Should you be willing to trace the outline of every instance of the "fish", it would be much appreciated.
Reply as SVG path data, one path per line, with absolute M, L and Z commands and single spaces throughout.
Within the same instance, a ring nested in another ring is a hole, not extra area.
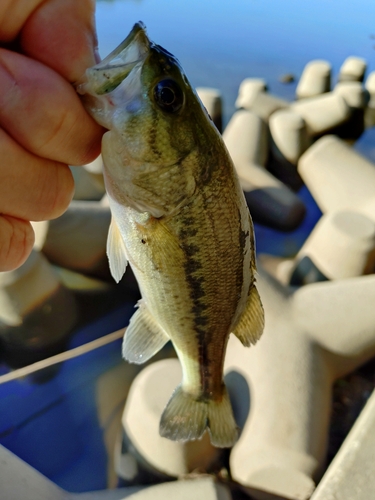
M 159 431 L 161 436 L 181 442 L 200 439 L 207 430 L 213 446 L 225 448 L 233 446 L 239 436 L 223 374 L 225 353 L 229 335 L 234 334 L 246 347 L 256 343 L 262 333 L 264 325 L 264 312 L 256 286 L 255 242 L 252 221 L 232 161 L 219 133 L 175 56 L 149 39 L 144 25 L 140 22 L 135 24 L 129 35 L 119 46 L 99 63 L 88 69 L 77 87 L 87 110 L 107 130 L 102 140 L 103 173 L 112 216 L 108 235 L 107 248 L 110 270 L 115 280 L 120 281 L 129 263 L 137 279 L 142 297 L 125 333 L 122 350 L 124 359 L 133 363 L 145 363 L 171 340 L 182 367 L 182 382 L 174 391 L 161 416 Z

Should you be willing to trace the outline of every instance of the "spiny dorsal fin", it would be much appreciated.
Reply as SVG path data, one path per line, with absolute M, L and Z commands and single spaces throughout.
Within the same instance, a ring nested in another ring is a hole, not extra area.
M 139 308 L 132 317 L 126 331 L 123 344 L 122 352 L 124 359 L 132 363 L 141 364 L 147 361 L 159 351 L 169 340 L 168 336 L 155 320 L 149 311 L 147 307 L 143 302 L 139 302 Z
M 125 272 L 127 264 L 126 251 L 125 245 L 119 229 L 113 217 L 110 224 L 107 242 L 107 253 L 109 261 L 109 265 L 111 273 L 117 284 L 121 279 Z
M 260 297 L 256 287 L 253 285 L 248 296 L 246 306 L 237 324 L 232 333 L 238 338 L 245 347 L 249 347 L 251 344 L 255 344 L 262 334 L 264 327 L 264 312 Z

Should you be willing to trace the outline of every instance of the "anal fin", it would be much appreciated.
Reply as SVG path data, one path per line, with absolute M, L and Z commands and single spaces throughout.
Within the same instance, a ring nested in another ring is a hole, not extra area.
M 107 253 L 109 261 L 109 265 L 111 273 L 117 284 L 121 279 L 125 272 L 127 266 L 126 249 L 125 244 L 122 237 L 119 229 L 114 219 L 113 216 L 110 224 L 107 242 Z
M 139 307 L 132 317 L 125 333 L 122 350 L 123 357 L 128 361 L 137 364 L 141 364 L 147 361 L 161 349 L 169 340 L 168 336 L 155 320 L 144 303 L 140 301 Z
M 252 344 L 254 344 L 259 340 L 264 328 L 264 312 L 260 297 L 256 287 L 253 285 L 248 296 L 245 308 L 237 324 L 232 332 L 241 342 L 244 346 L 248 347 Z

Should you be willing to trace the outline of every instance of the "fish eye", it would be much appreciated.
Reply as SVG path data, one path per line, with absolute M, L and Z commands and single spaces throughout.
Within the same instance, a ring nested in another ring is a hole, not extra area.
M 183 105 L 184 101 L 184 95 L 180 87 L 174 80 L 170 79 L 165 79 L 160 81 L 155 85 L 154 90 L 154 97 L 155 101 L 160 108 L 164 111 L 170 113 L 174 113 L 180 110 Z

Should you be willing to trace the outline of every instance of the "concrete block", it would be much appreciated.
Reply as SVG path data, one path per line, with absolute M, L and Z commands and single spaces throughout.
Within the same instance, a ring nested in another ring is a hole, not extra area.
M 19 268 L 13 271 L 0 273 L 0 336 L 4 355 L 10 365 L 17 366 L 30 363 L 56 353 L 63 349 L 66 339 L 77 322 L 78 316 L 78 308 L 72 293 L 62 285 L 57 274 L 44 256 L 39 252 L 33 251 L 27 261 Z
M 127 481 L 133 481 L 138 473 L 137 456 L 148 464 L 148 470 L 161 477 L 177 477 L 191 472 L 195 469 L 207 470 L 216 462 L 221 455 L 222 451 L 212 446 L 210 442 L 209 436 L 206 432 L 201 440 L 186 442 L 177 442 L 161 437 L 159 433 L 159 424 L 161 415 L 174 389 L 180 383 L 182 375 L 180 363 L 177 359 L 165 359 L 151 364 L 140 372 L 134 380 L 129 393 L 122 418 L 123 429 L 130 449 L 135 450 L 135 455 L 128 450 L 119 457 L 116 468 L 119 475 Z
M 99 155 L 95 160 L 87 164 L 83 165 L 83 168 L 87 171 L 93 174 L 99 174 L 103 175 L 103 160 L 101 155 Z
M 244 108 L 251 111 L 261 118 L 261 119 L 267 123 L 271 115 L 276 111 L 280 109 L 288 108 L 290 103 L 287 101 L 266 92 L 260 92 L 256 94 L 256 95 L 251 105 L 244 106 Z
M 308 148 L 312 141 L 307 131 L 306 125 L 302 117 L 290 109 L 283 109 L 274 112 L 271 116 L 269 121 L 270 135 L 270 148 L 268 160 L 266 167 L 268 171 L 290 188 L 296 192 L 303 186 L 303 182 L 296 168 L 299 158 L 304 151 Z
M 268 132 L 265 123 L 253 112 L 242 109 L 235 112 L 231 118 L 223 134 L 223 138 L 236 168 L 238 176 L 243 180 L 256 183 L 255 177 L 259 169 L 254 167 L 264 167 L 268 156 Z
M 106 254 L 106 243 L 111 217 L 110 208 L 97 201 L 83 201 L 73 200 L 65 213 L 57 219 L 32 223 L 36 237 L 35 248 L 42 251 L 50 261 L 59 266 L 76 271 L 94 276 L 108 278 L 109 274 L 108 260 Z
M 5 448 L 0 445 L 0 473 L 1 495 L 4 500 L 19 500 L 23 499 L 34 500 L 67 500 L 67 496 L 66 492 L 57 486 L 34 469 Z
M 360 82 L 356 81 L 341 81 L 336 84 L 333 91 L 343 97 L 350 108 L 359 109 L 364 109 L 367 105 L 369 101 L 370 97 L 369 92 Z
M 0 497 L 5 500 L 19 500 L 23 499 L 32 500 L 122 500 L 139 491 L 143 487 L 132 487 L 115 490 L 99 491 L 76 494 L 70 493 L 60 488 L 8 450 L 0 445 L 0 482 L 1 486 Z
M 267 85 L 265 80 L 260 78 L 245 78 L 241 83 L 239 89 L 238 96 L 235 103 L 236 108 L 243 108 L 247 109 L 251 107 L 256 97 L 259 92 L 263 92 L 267 90 Z
M 323 275 L 331 280 L 348 278 L 374 272 L 375 266 L 375 222 L 364 215 L 356 212 L 344 211 L 329 212 L 320 219 L 297 255 L 296 259 L 297 265 L 305 256 L 309 257 Z
M 375 126 L 375 101 L 373 102 L 372 103 L 370 99 L 369 106 L 365 109 L 364 114 L 364 119 L 365 129 L 371 128 Z
M 134 486 L 125 488 L 102 490 L 83 493 L 78 494 L 66 493 L 66 500 L 123 500 L 126 498 L 131 498 L 134 494 L 139 492 L 148 487 L 144 486 Z
M 314 481 L 319 479 L 324 466 L 331 405 L 331 392 L 334 381 L 372 357 L 375 353 L 375 279 L 374 275 L 310 284 L 295 290 L 283 286 L 260 269 L 257 284 L 265 310 L 265 331 L 259 342 L 252 349 L 244 350 L 236 338 L 230 337 L 225 364 L 225 373 L 229 376 L 231 371 L 239 373 L 245 378 L 250 389 L 250 412 L 238 442 L 232 450 L 230 461 L 232 478 L 243 485 L 258 500 L 272 499 L 276 496 L 293 500 L 309 499 L 314 489 Z
M 124 404 L 130 389 L 131 383 L 134 378 L 142 368 L 138 365 L 127 363 L 120 363 L 98 377 L 96 384 L 96 398 L 95 396 L 99 424 L 103 434 L 103 441 L 105 445 L 107 454 L 107 488 L 114 488 L 118 485 L 119 479 L 116 469 L 116 463 L 118 456 L 121 432 L 122 427 L 121 422 Z
M 254 220 L 282 230 L 289 230 L 299 225 L 305 214 L 305 207 L 298 197 L 286 186 L 264 168 L 268 150 L 268 138 L 267 129 L 263 121 L 255 113 L 243 109 L 236 112 L 228 124 L 223 134 L 223 138 L 234 163 L 241 185 L 245 192 L 245 196 Z
M 373 273 L 375 268 L 375 222 L 364 215 L 357 212 L 342 211 L 338 212 L 329 212 L 322 216 L 294 259 L 283 259 L 263 255 L 261 261 L 270 272 L 274 276 L 282 283 L 294 286 L 300 286 L 320 281 L 343 279 Z
M 344 98 L 350 109 L 350 115 L 348 120 L 331 132 L 344 139 L 351 141 L 355 141 L 361 136 L 365 129 L 365 110 L 370 99 L 369 93 L 359 81 L 342 81 L 337 84 L 334 89 L 334 92 L 340 95 Z
M 244 194 L 254 222 L 261 224 L 280 231 L 294 231 L 302 222 L 306 213 L 306 208 L 303 202 L 299 199 L 297 195 L 284 185 L 279 187 L 267 186 L 257 188 L 250 184 L 247 185 L 243 183 Z
M 332 67 L 330 63 L 324 60 L 314 60 L 306 64 L 296 89 L 296 97 L 299 99 L 313 97 L 330 91 L 331 81 L 331 73 Z
M 329 135 L 321 138 L 301 156 L 298 166 L 298 171 L 323 212 L 346 210 L 360 212 L 375 221 L 375 165 L 354 150 L 337 137 Z
M 258 254 L 257 258 L 260 265 L 270 276 L 274 278 L 282 284 L 286 286 L 290 284 L 290 278 L 292 274 L 293 270 L 295 266 L 295 258 L 287 258 L 276 256 L 269 254 Z
M 219 131 L 222 132 L 222 97 L 221 93 L 218 89 L 202 87 L 198 87 L 196 90 L 200 99 L 211 117 L 213 122 Z
M 368 104 L 371 108 L 375 108 L 375 71 L 372 71 L 368 76 L 365 83 L 365 87 L 367 91 L 368 91 L 370 96 L 370 100 Z
M 319 96 L 301 100 L 296 102 L 291 105 L 291 109 L 302 117 L 305 121 L 308 133 L 312 136 L 320 135 L 344 123 L 350 116 L 350 109 L 344 98 L 340 95 L 334 92 L 330 92 Z
M 288 107 L 290 105 L 287 101 L 272 95 L 266 92 L 267 88 L 265 80 L 253 78 L 246 78 L 241 84 L 239 88 L 239 93 L 235 105 L 237 108 L 241 108 L 249 110 L 253 112 L 265 121 L 267 122 L 272 113 L 277 110 Z
M 103 180 L 103 174 L 95 172 L 95 167 L 93 172 L 89 171 L 91 167 L 89 165 L 88 169 L 81 166 L 70 166 L 71 171 L 74 179 L 75 187 L 75 191 L 73 199 L 78 200 L 99 201 L 103 197 L 105 193 L 104 181 Z
M 360 57 L 350 56 L 344 62 L 341 67 L 339 71 L 339 81 L 363 81 L 365 73 L 367 66 L 366 60 Z
M 215 482 L 214 478 L 210 477 L 202 477 L 197 479 L 183 480 L 165 483 L 145 489 L 129 497 L 129 500 L 214 500 L 231 500 L 231 496 L 229 490 L 224 486 Z
M 299 158 L 312 142 L 308 136 L 305 121 L 299 114 L 289 109 L 284 109 L 274 112 L 269 120 L 269 124 L 272 140 L 271 146 L 273 151 L 273 154 L 282 161 L 285 160 L 293 165 L 297 165 Z
M 333 460 L 310 500 L 334 500 L 339 499 L 362 500 L 368 500 L 374 497 L 375 487 L 375 476 L 374 472 L 375 456 L 375 393 L 373 393 L 352 428 L 337 454 Z

